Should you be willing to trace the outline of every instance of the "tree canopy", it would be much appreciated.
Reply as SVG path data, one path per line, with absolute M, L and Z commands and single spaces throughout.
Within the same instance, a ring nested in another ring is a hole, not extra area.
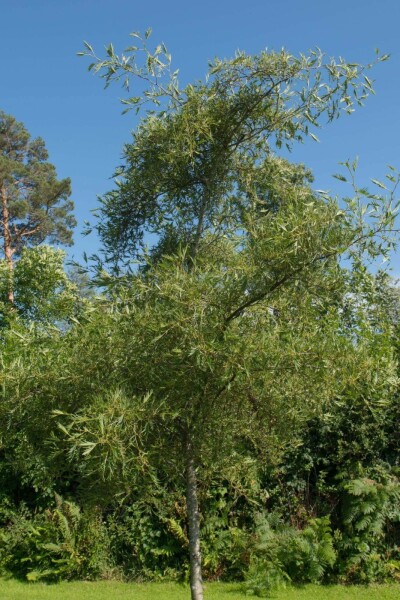
M 366 74 L 371 65 L 348 64 L 343 60 L 328 59 L 318 50 L 296 57 L 284 50 L 279 52 L 265 51 L 253 56 L 240 52 L 231 60 L 216 60 L 211 63 L 206 79 L 180 88 L 177 71 L 171 72 L 171 58 L 164 45 L 158 45 L 153 53 L 148 48 L 149 30 L 144 37 L 133 33 L 134 43 L 119 56 L 111 43 L 105 59 L 98 58 L 88 43 L 84 53 L 95 59 L 88 68 L 99 73 L 108 85 L 113 81 L 121 79 L 125 87 L 143 85 L 142 94 L 122 101 L 128 108 L 145 109 L 145 115 L 133 135 L 133 140 L 125 146 L 124 163 L 116 172 L 117 188 L 105 195 L 97 212 L 99 218 L 97 226 L 107 256 L 112 260 L 136 257 L 146 233 L 157 234 L 160 253 L 167 252 L 178 243 L 189 244 L 194 252 L 201 236 L 206 232 L 219 235 L 237 231 L 249 213 L 276 210 L 282 200 L 274 189 L 275 172 L 284 173 L 284 160 L 276 158 L 275 151 L 285 144 L 288 148 L 308 136 L 317 139 L 313 132 L 325 122 L 331 121 L 361 105 L 372 89 L 372 83 Z M 286 164 L 287 186 L 310 182 L 311 173 L 302 167 Z M 282 178 L 280 174 L 278 185 L 282 193 Z M 385 60 L 387 55 L 376 59 Z

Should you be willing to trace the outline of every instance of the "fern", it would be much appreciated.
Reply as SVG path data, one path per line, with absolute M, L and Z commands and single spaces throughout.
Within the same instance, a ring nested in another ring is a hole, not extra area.
M 329 568 L 333 567 L 336 559 L 331 528 L 328 516 L 323 518 L 311 520 L 304 530 L 297 530 L 276 520 L 273 529 L 267 519 L 258 519 L 259 525 L 257 531 L 256 543 L 252 554 L 250 566 L 246 579 L 246 590 L 258 595 L 268 595 L 274 590 L 286 585 L 290 582 L 297 583 L 317 582 L 321 581 Z
M 99 574 L 106 565 L 105 554 L 107 550 L 106 540 L 102 533 L 101 522 L 95 520 L 96 514 L 93 510 L 91 517 L 87 518 L 75 503 L 64 501 L 60 496 L 55 496 L 56 507 L 37 514 L 32 517 L 29 513 L 24 513 L 15 517 L 1 537 L 0 542 L 0 548 L 2 552 L 2 565 L 5 570 L 15 575 L 25 577 L 28 581 L 69 579 L 83 577 L 87 578 Z
M 164 520 L 167 526 L 168 531 L 175 537 L 185 549 L 188 545 L 188 540 L 187 536 L 185 532 L 181 526 L 178 521 L 172 518 L 169 518 Z
M 386 478 L 374 479 L 364 477 L 351 480 L 342 484 L 343 496 L 342 508 L 344 529 L 338 543 L 340 557 L 339 566 L 339 572 L 342 580 L 366 583 L 377 580 L 384 580 L 390 571 L 385 553 L 389 552 L 384 542 L 386 522 L 397 517 L 400 498 L 400 485 L 397 478 L 386 474 Z

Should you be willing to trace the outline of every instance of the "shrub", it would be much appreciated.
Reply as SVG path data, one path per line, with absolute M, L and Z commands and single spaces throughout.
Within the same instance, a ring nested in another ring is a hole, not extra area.
M 23 505 L 18 511 L 10 512 L 8 525 L 0 532 L 0 566 L 2 571 L 30 581 L 43 580 L 50 581 L 79 578 L 91 579 L 102 575 L 107 569 L 107 538 L 100 514 L 94 510 L 84 514 L 74 502 L 65 501 L 57 495 L 54 508 L 32 515 Z
M 166 509 L 167 501 L 163 507 L 156 497 L 148 501 L 136 500 L 128 506 L 124 506 L 109 515 L 108 520 L 108 527 L 110 542 L 110 547 L 113 563 L 119 566 L 125 576 L 130 579 L 158 579 L 163 577 L 174 578 L 182 577 L 185 570 L 186 549 L 187 539 L 181 522 L 178 515 L 170 514 Z
M 282 587 L 291 582 L 296 583 L 316 583 L 322 580 L 326 573 L 335 563 L 336 555 L 333 545 L 333 538 L 329 518 L 312 519 L 302 531 L 284 524 L 274 516 L 268 519 L 259 517 L 255 537 L 255 542 L 246 579 L 246 591 L 261 596 L 267 596 L 275 589 Z
M 342 485 L 342 520 L 343 528 L 341 532 L 337 534 L 337 546 L 339 554 L 339 577 L 343 582 L 361 583 L 382 582 L 399 574 L 399 549 L 388 544 L 386 528 L 388 523 L 400 520 L 400 485 L 398 479 L 389 475 L 388 471 L 380 470 L 375 479 L 368 477 L 362 477 L 345 481 Z

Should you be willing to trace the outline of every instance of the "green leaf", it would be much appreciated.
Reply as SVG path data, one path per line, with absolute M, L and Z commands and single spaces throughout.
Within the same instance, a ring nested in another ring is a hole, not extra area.
M 387 190 L 387 188 L 385 184 L 376 179 L 371 179 L 372 183 L 373 183 L 379 187 L 383 189 Z

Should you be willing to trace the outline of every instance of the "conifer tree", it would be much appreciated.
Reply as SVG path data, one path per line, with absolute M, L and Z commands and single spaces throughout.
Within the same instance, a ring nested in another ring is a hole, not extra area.
M 7 296 L 10 303 L 14 303 L 13 278 L 14 263 L 24 247 L 34 247 L 46 241 L 57 244 L 72 245 L 72 230 L 76 223 L 72 213 L 74 206 L 70 199 L 71 183 L 69 178 L 58 179 L 54 165 L 48 162 L 48 154 L 44 141 L 40 137 L 32 139 L 24 125 L 12 116 L 0 111 L 0 195 L 1 205 L 0 228 L 4 257 L 8 267 L 9 279 Z

